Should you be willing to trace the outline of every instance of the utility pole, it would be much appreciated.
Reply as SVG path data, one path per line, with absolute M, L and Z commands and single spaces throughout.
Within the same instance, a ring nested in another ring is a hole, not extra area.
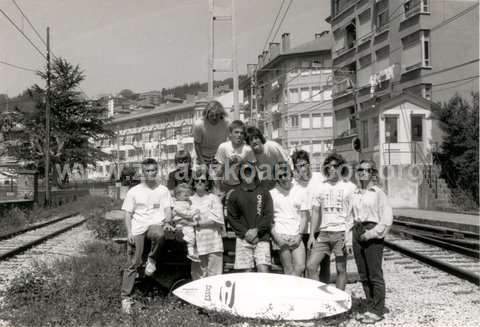
M 47 26 L 46 33 L 46 40 L 47 54 L 46 52 L 47 60 L 47 79 L 46 112 L 46 129 L 45 152 L 45 204 L 50 206 L 50 189 L 49 184 L 50 148 L 50 81 L 51 77 L 50 66 L 50 30 Z
M 215 72 L 231 72 L 233 80 L 233 107 L 234 111 L 233 115 L 233 119 L 239 119 L 239 108 L 238 93 L 239 89 L 237 63 L 237 51 L 236 28 L 236 17 L 235 0 L 231 0 L 230 7 L 215 6 L 214 0 L 208 0 L 209 6 L 209 39 L 208 62 L 208 96 L 209 100 L 212 100 L 214 95 L 213 89 L 214 75 Z M 231 24 L 232 36 L 232 54 L 231 58 L 214 58 L 214 46 L 215 32 L 214 23 L 223 21 L 229 21 Z
M 236 120 L 240 119 L 239 98 L 238 100 L 239 86 L 238 76 L 237 61 L 237 48 L 236 15 L 235 0 L 232 0 L 232 12 L 231 16 L 232 24 L 232 48 L 233 82 L 233 91 L 234 113 L 234 119 Z
M 214 13 L 214 0 L 209 0 L 209 36 L 208 40 L 209 44 L 208 55 L 208 99 L 211 100 L 213 99 L 213 91 L 214 67 L 213 63 L 214 59 L 214 22 L 215 18 Z

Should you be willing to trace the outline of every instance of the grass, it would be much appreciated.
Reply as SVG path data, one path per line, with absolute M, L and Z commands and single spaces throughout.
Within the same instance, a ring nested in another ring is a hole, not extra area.
M 164 290 L 147 278 L 143 279 L 137 286 L 134 296 L 135 301 L 134 312 L 130 317 L 120 313 L 121 302 L 120 295 L 121 277 L 125 254 L 122 246 L 103 241 L 95 241 L 84 246 L 83 255 L 55 261 L 49 264 L 43 263 L 36 263 L 31 270 L 21 272 L 12 281 L 8 290 L 2 294 L 4 304 L 0 311 L 0 319 L 6 320 L 13 326 L 158 326 L 230 326 L 236 324 L 240 326 L 290 326 L 286 323 L 277 323 L 253 319 L 245 319 L 217 312 L 204 312 L 171 296 Z M 318 320 L 316 326 L 338 326 L 339 319 Z

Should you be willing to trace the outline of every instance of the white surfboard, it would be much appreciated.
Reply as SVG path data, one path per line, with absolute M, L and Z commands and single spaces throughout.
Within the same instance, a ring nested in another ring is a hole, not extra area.
M 174 295 L 194 305 L 210 310 L 220 311 L 247 318 L 258 318 L 274 320 L 310 320 L 339 314 L 349 310 L 351 306 L 351 298 L 349 294 L 336 288 L 314 280 L 287 275 L 264 273 L 233 273 L 204 278 L 186 284 L 173 291 Z

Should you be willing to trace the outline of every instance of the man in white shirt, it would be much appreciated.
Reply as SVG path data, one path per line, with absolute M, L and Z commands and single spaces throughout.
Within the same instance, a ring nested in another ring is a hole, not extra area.
M 149 253 L 145 270 L 145 274 L 149 276 L 155 272 L 156 268 L 156 259 L 165 241 L 165 230 L 174 230 L 170 224 L 172 201 L 170 193 L 167 188 L 159 184 L 157 180 L 158 167 L 157 162 L 153 159 L 149 158 L 142 162 L 142 182 L 128 191 L 121 209 L 125 211 L 125 222 L 127 233 L 130 259 L 130 263 L 124 271 L 121 290 L 122 302 L 122 310 L 126 313 L 130 313 L 131 309 L 132 301 L 130 297 L 133 290 L 135 279 L 137 274 L 137 270 L 141 267 L 143 262 L 142 257 L 146 240 L 151 240 L 151 248 Z
M 274 168 L 277 163 L 282 163 L 287 162 L 290 164 L 289 158 L 286 152 L 280 144 L 274 141 L 266 140 L 261 131 L 257 127 L 251 126 L 246 127 L 246 142 L 252 149 L 256 157 L 257 169 L 259 173 L 259 178 L 265 187 L 270 190 L 274 188 L 276 183 L 273 174 Z
M 352 195 L 356 189 L 356 185 L 342 178 L 342 170 L 345 166 L 345 161 L 342 156 L 335 153 L 328 156 L 325 160 L 323 165 L 324 173 L 328 179 L 316 189 L 313 199 L 313 213 L 308 246 L 311 250 L 311 255 L 307 263 L 307 277 L 314 279 L 318 279 L 317 267 L 326 255 L 330 256 L 334 252 L 337 273 L 336 282 L 336 287 L 344 291 L 347 280 L 346 267 L 346 260 L 347 254 L 353 254 L 350 227 L 352 222 L 349 208 Z M 314 235 L 318 229 L 320 233 L 316 239 Z
M 256 159 L 253 150 L 245 142 L 245 127 L 242 121 L 236 120 L 229 125 L 229 140 L 221 144 L 218 148 L 215 158 L 220 165 L 219 169 L 217 169 L 216 176 L 218 177 L 222 177 L 222 183 L 220 183 L 220 190 L 226 193 L 231 189 L 233 189 L 240 185 L 240 180 L 238 174 L 240 163 L 245 162 L 255 163 Z

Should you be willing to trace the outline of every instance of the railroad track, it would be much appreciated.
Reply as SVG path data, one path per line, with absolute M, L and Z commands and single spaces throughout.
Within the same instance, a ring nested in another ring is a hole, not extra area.
M 70 215 L 57 218 L 39 224 L 33 225 L 18 231 L 0 236 L 0 261 L 7 260 L 33 247 L 65 232 L 75 227 L 80 225 L 86 221 L 85 217 L 78 215 Z
M 408 224 L 408 226 L 402 223 L 393 225 L 392 232 L 385 241 L 385 245 L 391 249 L 448 273 L 469 281 L 480 286 L 480 254 L 478 248 L 478 235 L 474 233 L 466 232 L 435 226 L 431 226 L 416 224 Z M 407 260 L 404 264 L 410 264 Z M 415 269 L 414 265 L 411 269 Z

